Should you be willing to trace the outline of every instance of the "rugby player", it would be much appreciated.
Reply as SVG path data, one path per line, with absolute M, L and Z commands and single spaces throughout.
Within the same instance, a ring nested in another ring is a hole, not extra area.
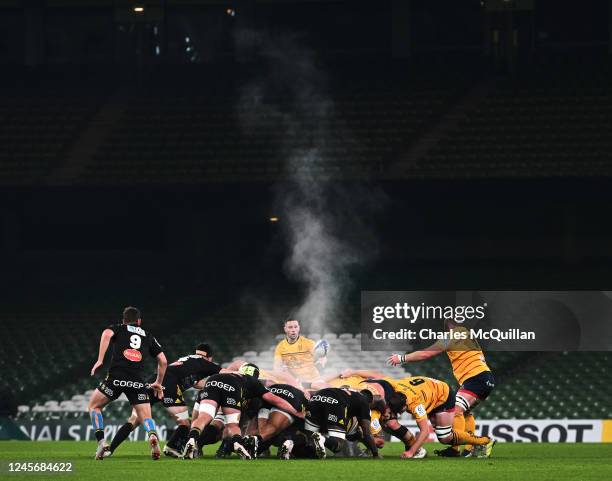
M 162 402 L 167 412 L 173 417 L 177 424 L 173 434 L 166 444 L 163 451 L 167 456 L 180 457 L 181 454 L 179 450 L 183 446 L 189 432 L 189 412 L 183 397 L 184 391 L 191 388 L 200 380 L 214 374 L 224 371 L 220 366 L 212 362 L 212 350 L 208 344 L 200 343 L 195 347 L 195 354 L 190 354 L 182 357 L 170 364 L 167 369 L 162 384 L 164 392 Z M 123 425 L 112 440 L 108 454 L 111 455 L 139 423 L 137 414 L 134 409 L 128 422 Z M 149 388 L 149 394 L 152 405 L 159 401 Z
M 242 439 L 242 444 L 247 450 L 252 459 L 257 457 L 267 450 L 275 441 L 279 446 L 278 456 L 282 459 L 289 459 L 293 448 L 293 441 L 290 436 L 297 430 L 303 430 L 303 420 L 297 419 L 291 414 L 282 409 L 264 401 L 257 412 L 257 434 L 246 436 Z M 271 393 L 287 401 L 297 412 L 305 412 L 307 407 L 309 393 L 293 385 L 277 383 L 265 384 Z M 291 428 L 291 432 L 287 432 Z
M 309 432 L 318 458 L 323 460 L 326 456 L 326 448 L 337 454 L 346 442 L 347 429 L 352 418 L 355 417 L 364 437 L 364 443 L 371 452 L 374 459 L 380 459 L 377 446 L 371 432 L 371 421 L 370 408 L 375 406 L 372 394 L 366 390 L 359 392 L 347 389 L 333 388 L 326 388 L 316 392 L 311 396 L 305 422 L 305 430 Z
M 220 458 L 230 455 L 234 450 L 231 438 L 227 437 L 224 440 L 222 435 L 225 427 L 225 418 L 219 408 L 215 419 L 203 430 L 198 442 L 198 453 L 201 454 L 203 446 L 223 440 L 217 451 L 215 457 Z M 259 379 L 267 387 L 276 384 L 287 384 L 303 392 L 303 388 L 300 382 L 287 372 L 260 369 Z M 242 407 L 241 420 L 246 416 L 250 418 L 246 429 L 246 434 L 254 435 L 258 434 L 258 416 L 261 406 L 251 402 L 250 404 Z M 194 415 L 191 419 L 196 419 L 199 411 L 199 403 L 194 404 Z M 233 370 L 234 363 L 239 362 L 237 369 L 245 362 L 242 360 L 236 360 L 227 369 Z M 258 455 L 265 451 L 265 448 L 258 448 Z
M 367 379 L 374 378 L 383 378 L 384 374 L 378 371 L 370 370 L 359 370 L 345 369 L 339 373 L 331 374 L 322 378 L 326 385 L 325 387 L 348 387 L 352 389 L 359 390 L 365 389 L 362 385 Z
M 393 386 L 394 380 L 375 370 L 359 370 L 345 369 L 341 374 L 341 379 L 349 380 L 361 390 L 367 390 L 372 393 L 375 399 L 385 400 L 395 392 Z M 404 443 L 405 451 L 408 451 L 414 444 L 416 439 L 413 433 L 399 422 L 396 415 L 387 408 L 383 411 L 371 410 L 372 420 L 372 431 L 374 435 L 378 430 L 378 424 L 387 432 L 395 437 Z M 418 459 L 426 457 L 427 453 L 425 447 L 420 447 L 412 458 Z M 375 440 L 380 444 L 380 440 L 375 435 Z
M 400 414 L 407 410 L 415 419 L 420 431 L 414 443 L 409 449 L 402 454 L 402 458 L 413 458 L 418 450 L 427 439 L 429 435 L 428 417 L 431 422 L 439 442 L 450 445 L 459 445 L 470 444 L 482 446 L 483 456 L 489 457 L 496 441 L 486 436 L 478 437 L 464 431 L 460 431 L 453 428 L 453 423 L 455 407 L 455 395 L 446 383 L 435 379 L 419 376 L 409 377 L 393 382 L 393 388 L 395 392 L 389 395 L 386 400 L 393 413 Z
M 468 329 L 449 320 L 447 324 L 453 334 L 449 340 L 440 340 L 424 350 L 401 354 L 394 354 L 388 358 L 388 365 L 397 365 L 429 359 L 445 351 L 450 361 L 454 375 L 459 385 L 456 400 L 455 418 L 452 426 L 458 431 L 466 431 L 473 434 L 475 430 L 475 419 L 472 411 L 479 403 L 487 398 L 495 386 L 495 379 L 485 360 L 484 354 L 477 342 L 470 338 Z M 462 455 L 467 457 L 472 455 L 472 445 L 466 445 L 462 453 L 459 453 L 459 446 L 455 445 L 435 453 L 442 456 L 455 457 Z M 459 338 L 459 332 L 465 339 Z
M 196 420 L 192 422 L 188 440 L 185 446 L 182 457 L 186 459 L 193 459 L 197 446 L 197 441 L 203 429 L 212 422 L 220 407 L 225 419 L 225 431 L 233 444 L 234 450 L 247 459 L 251 458 L 249 451 L 242 443 L 242 438 L 239 424 L 242 406 L 248 401 L 258 398 L 298 418 L 303 418 L 304 414 L 295 410 L 291 404 L 272 393 L 258 380 L 259 374 L 259 368 L 252 363 L 245 363 L 240 368 L 238 373 L 219 374 L 209 377 L 198 397 L 199 407 L 199 414 Z
M 276 347 L 274 353 L 274 370 L 286 370 L 293 376 L 301 381 L 307 389 L 314 383 L 315 387 L 322 387 L 322 379 L 316 364 L 324 365 L 326 361 L 326 357 L 322 357 L 315 362 L 315 357 L 313 352 L 315 345 L 315 341 L 300 335 L 300 324 L 298 320 L 294 319 L 288 319 L 284 321 L 283 327 L 285 335 L 285 339 L 279 342 Z
M 164 377 L 167 365 L 167 360 L 157 339 L 141 327 L 141 315 L 138 309 L 130 306 L 124 309 L 122 323 L 110 326 L 102 332 L 98 358 L 91 370 L 91 377 L 102 366 L 107 349 L 112 342 L 113 346 L 112 357 L 107 375 L 92 394 L 89 403 L 89 411 L 92 424 L 98 444 L 95 456 L 95 460 L 102 460 L 110 449 L 104 439 L 104 424 L 101 410 L 109 401 L 116 400 L 122 393 L 126 394 L 139 422 L 143 424 L 148 437 L 152 459 L 159 459 L 160 453 L 159 443 L 154 422 L 151 416 L 150 395 L 144 380 L 144 371 L 143 354 L 146 352 L 157 359 L 158 366 L 156 379 L 149 385 L 152 395 L 161 399 L 164 393 L 161 382 Z

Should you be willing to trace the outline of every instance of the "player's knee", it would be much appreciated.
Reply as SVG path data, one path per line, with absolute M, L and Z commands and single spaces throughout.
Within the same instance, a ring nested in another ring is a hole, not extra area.
M 173 416 L 178 426 L 179 425 L 189 425 L 189 414 L 187 410 L 177 412 L 173 414 Z
M 435 433 L 437 438 L 440 443 L 447 444 L 453 444 L 453 434 L 451 426 L 440 426 L 435 428 Z
M 463 416 L 464 412 L 469 410 L 471 406 L 470 401 L 465 397 L 460 394 L 457 394 L 455 400 L 455 412 L 456 416 L 459 410 Z

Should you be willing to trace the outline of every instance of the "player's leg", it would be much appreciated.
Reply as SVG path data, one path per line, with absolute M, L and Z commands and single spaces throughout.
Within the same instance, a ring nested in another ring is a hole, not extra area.
M 310 435 L 298 430 L 291 438 L 285 441 L 279 450 L 279 455 L 284 446 L 287 453 L 285 456 L 280 455 L 281 459 L 289 459 L 292 457 L 300 459 L 318 459 L 318 456 L 314 446 L 311 442 Z
M 256 444 L 257 448 L 256 457 L 270 448 L 275 437 L 290 427 L 294 421 L 293 416 L 283 411 L 273 407 L 270 411 L 267 419 L 261 417 L 265 409 L 260 409 L 258 414 L 259 432 L 256 436 L 257 440 Z M 251 451 L 255 449 L 255 446 L 250 446 Z M 289 448 L 288 444 L 285 448 Z
M 217 412 L 218 402 L 215 400 L 210 399 L 200 400 L 199 407 L 199 413 L 197 419 L 191 423 L 191 428 L 189 434 L 188 439 L 182 454 L 183 459 L 192 459 L 195 457 L 195 453 L 197 449 L 197 442 L 202 432 L 213 419 Z
M 223 440 L 223 434 L 225 427 L 225 418 L 220 410 L 218 411 L 214 419 L 206 426 L 197 442 L 199 454 L 201 453 L 204 446 L 216 443 Z M 233 448 L 229 442 L 222 442 L 214 456 L 219 459 L 231 454 Z
M 343 426 L 333 424 L 328 427 L 328 431 L 325 437 L 324 446 L 335 454 L 336 454 L 345 449 L 347 441 L 346 438 L 346 432 Z
M 146 401 L 139 401 L 135 404 L 132 405 L 136 413 L 138 420 L 143 426 L 146 432 L 151 450 L 151 456 L 153 460 L 159 459 L 161 452 L 155 424 L 152 418 L 151 410 L 151 406 L 148 401 L 148 396 Z
M 327 407 L 320 402 L 311 402 L 304 421 L 304 429 L 311 442 L 311 445 L 315 452 L 317 459 L 326 459 L 325 441 L 325 437 L 322 432 L 327 432 Z
M 102 413 L 102 409 L 112 398 L 115 394 L 113 390 L 109 389 L 102 382 L 96 390 L 94 390 L 90 398 L 88 409 L 92 425 L 98 445 L 95 456 L 95 460 L 102 460 L 109 449 L 105 442 L 104 435 L 104 425 Z M 108 389 L 108 393 L 106 393 L 101 389 Z
M 257 451 L 258 441 L 255 436 L 248 436 L 242 437 L 241 433 L 240 422 L 241 411 L 238 409 L 226 406 L 222 406 L 222 411 L 225 418 L 225 430 L 223 443 L 230 444 L 235 452 L 243 459 L 252 459 L 256 457 Z
M 481 445 L 485 446 L 492 442 L 491 438 L 484 436 L 480 437 L 463 431 L 456 431 L 453 429 L 454 411 L 445 410 L 447 411 L 440 411 L 434 414 L 431 419 L 438 441 L 444 444 L 453 445 L 464 445 L 466 444 Z
M 476 430 L 475 418 L 471 409 L 468 411 L 464 412 L 465 426 L 465 430 L 469 433 L 474 434 Z M 470 443 L 470 445 L 465 445 L 461 456 L 467 457 L 472 456 L 473 447 Z
M 490 371 L 485 371 L 466 380 L 457 393 L 456 398 L 456 408 L 462 412 L 463 416 L 463 428 L 467 433 L 474 434 L 476 427 L 473 413 L 473 409 L 481 402 L 487 399 L 495 386 L 495 379 L 493 375 Z M 495 442 L 491 441 L 485 448 L 480 448 L 474 451 L 471 444 L 465 445 L 464 449 L 463 456 L 471 456 L 472 452 L 481 457 L 488 457 Z
M 139 424 L 138 417 L 134 408 L 131 415 L 127 422 L 119 429 L 113 438 L 110 445 L 110 450 L 108 453 L 109 456 L 113 454 L 119 445 L 128 438 L 130 434 L 135 428 Z
M 475 430 L 475 425 L 470 426 L 472 429 L 468 429 L 466 417 L 467 413 L 471 413 L 471 408 L 476 406 L 478 404 L 479 400 L 478 396 L 472 392 L 461 388 L 456 395 L 456 402 L 455 421 L 452 427 L 457 431 L 465 431 L 473 435 Z M 464 455 L 471 455 L 473 444 L 466 444 L 464 447 Z M 454 444 L 453 449 L 459 452 L 459 446 Z M 473 425 L 473 415 L 470 415 L 472 423 Z
M 177 458 L 181 456 L 183 446 L 187 440 L 189 433 L 190 424 L 189 419 L 189 414 L 187 406 L 172 405 L 166 407 L 166 411 L 172 416 L 176 423 L 176 427 L 172 435 L 168 440 L 163 451 L 165 455 Z

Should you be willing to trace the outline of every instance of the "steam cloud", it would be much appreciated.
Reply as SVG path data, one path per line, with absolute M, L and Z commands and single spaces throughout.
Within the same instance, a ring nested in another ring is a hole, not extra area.
M 346 314 L 346 297 L 352 285 L 351 272 L 353 268 L 366 262 L 376 253 L 376 239 L 365 223 L 364 216 L 385 202 L 380 192 L 362 187 L 344 187 L 329 177 L 333 158 L 328 154 L 336 144 L 335 139 L 341 135 L 343 146 L 352 141 L 348 129 L 336 114 L 325 73 L 318 67 L 313 52 L 301 46 L 295 37 L 271 38 L 251 32 L 242 32 L 244 42 L 257 43 L 268 68 L 259 80 L 252 82 L 243 89 L 239 109 L 241 125 L 246 135 L 260 138 L 270 138 L 269 126 L 274 125 L 275 134 L 272 141 L 283 163 L 286 181 L 277 186 L 275 208 L 280 212 L 288 251 L 284 268 L 288 276 L 304 286 L 302 303 L 286 314 L 305 322 L 307 331 L 323 333 L 335 329 Z M 262 127 L 257 121 L 262 118 L 267 118 L 267 127 Z M 239 47 L 241 40 L 240 33 L 237 38 Z

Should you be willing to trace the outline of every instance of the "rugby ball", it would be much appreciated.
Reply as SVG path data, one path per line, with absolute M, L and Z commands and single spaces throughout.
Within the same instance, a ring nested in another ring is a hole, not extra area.
M 318 360 L 319 359 L 326 356 L 329 352 L 330 346 L 328 341 L 324 339 L 320 339 L 315 345 L 313 351 L 314 358 Z

